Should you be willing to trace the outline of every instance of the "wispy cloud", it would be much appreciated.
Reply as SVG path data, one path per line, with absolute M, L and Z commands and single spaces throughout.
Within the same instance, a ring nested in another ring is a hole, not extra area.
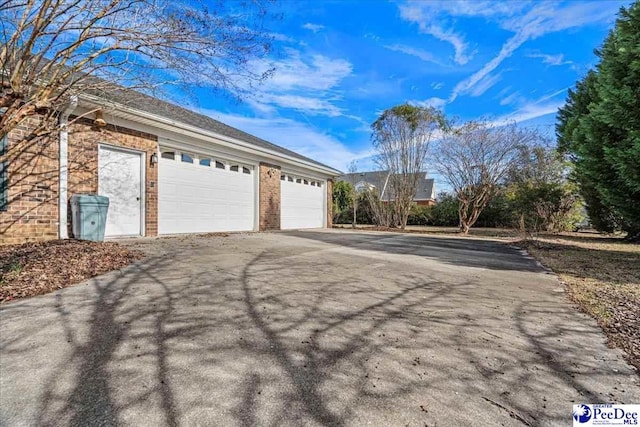
M 431 82 L 431 87 L 435 90 L 439 90 L 443 88 L 444 86 L 444 82 L 433 82 L 432 84 Z
M 256 68 L 263 67 L 271 67 L 275 69 L 273 77 L 260 86 L 252 89 L 251 94 L 247 102 L 257 111 L 264 113 L 275 113 L 274 107 L 277 107 L 332 117 L 340 116 L 343 110 L 334 103 L 343 99 L 338 88 L 344 79 L 352 74 L 353 66 L 349 61 L 338 58 L 332 58 L 319 54 L 304 54 L 300 50 L 289 48 L 284 50 L 285 58 L 267 64 L 261 63 L 255 64 Z
M 416 3 L 401 5 L 400 10 L 401 17 L 405 20 L 411 22 L 416 23 L 421 33 L 428 34 L 444 42 L 451 44 L 454 49 L 454 60 L 458 65 L 463 65 L 470 61 L 473 55 L 468 52 L 469 46 L 461 33 L 456 32 L 451 28 L 446 28 L 440 24 L 441 20 L 439 15 L 433 12 L 431 1 L 422 3 Z
M 253 118 L 207 110 L 203 110 L 202 113 L 242 130 L 316 160 L 338 169 L 344 171 L 349 163 L 354 160 L 365 159 L 373 155 L 373 151 L 370 147 L 360 150 L 354 150 L 332 135 L 317 130 L 310 125 L 286 118 Z
M 315 33 L 316 33 L 326 28 L 325 27 L 324 25 L 309 23 L 304 23 L 306 24 L 302 25 L 302 28 L 309 30 Z
M 270 90 L 289 90 L 298 89 L 327 90 L 333 88 L 343 79 L 352 73 L 353 66 L 348 60 L 331 58 L 325 55 L 315 54 L 305 56 L 298 50 L 288 48 L 285 52 L 288 56 L 281 60 L 270 63 L 275 69 L 275 72 L 272 78 L 267 81 L 265 86 Z
M 472 92 L 476 85 L 480 84 L 520 47 L 527 42 L 543 35 L 598 22 L 611 21 L 619 5 L 614 2 L 576 2 L 572 3 L 552 2 L 499 2 L 446 0 L 440 1 L 419 2 L 400 5 L 400 14 L 404 19 L 418 24 L 421 32 L 429 33 L 452 44 L 456 51 L 456 62 L 463 65 L 470 58 L 468 42 L 452 28 L 443 29 L 441 21 L 448 22 L 457 17 L 477 17 L 485 19 L 514 34 L 504 42 L 497 54 L 477 71 L 457 84 L 449 97 L 449 101 L 455 100 L 458 96 Z M 550 64 L 564 58 L 549 57 Z
M 483 95 L 483 94 L 501 80 L 501 75 L 499 74 L 492 75 L 488 74 L 479 81 L 477 83 L 472 89 L 470 93 L 471 96 L 476 97 Z
M 532 58 L 541 58 L 543 63 L 553 66 L 556 66 L 568 64 L 572 64 L 572 61 L 564 61 L 564 54 L 558 54 L 552 55 L 554 54 L 532 53 L 527 55 L 527 57 Z
M 522 122 L 557 113 L 558 109 L 563 105 L 565 101 L 564 96 L 560 98 L 560 95 L 566 94 L 568 88 L 563 88 L 563 89 L 550 93 L 532 101 L 526 102 L 513 112 L 502 116 L 495 120 L 496 123 L 503 123 L 509 121 Z M 515 93 L 509 96 L 517 96 L 517 93 Z
M 437 57 L 431 53 L 425 50 L 401 44 L 394 44 L 390 45 L 385 45 L 384 48 L 394 51 L 399 52 L 419 58 L 423 61 L 433 63 L 439 65 L 443 65 Z
M 520 98 L 519 92 L 514 92 L 509 95 L 505 97 L 501 98 L 499 104 L 504 106 L 505 105 L 510 105 L 516 103 Z
M 447 101 L 448 100 L 437 97 L 432 97 L 425 100 L 415 100 L 408 102 L 411 104 L 422 107 L 433 107 L 438 109 L 442 109 L 447 103 Z

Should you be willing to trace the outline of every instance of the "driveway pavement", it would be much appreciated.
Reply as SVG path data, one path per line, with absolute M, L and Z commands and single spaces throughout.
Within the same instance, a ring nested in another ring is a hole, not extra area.
M 92 426 L 124 425 L 245 426 L 355 425 L 413 426 L 570 425 L 572 403 L 616 402 L 640 403 L 639 378 L 616 350 L 609 349 L 595 321 L 573 309 L 556 278 L 514 249 L 489 241 L 367 232 L 310 231 L 221 237 L 184 237 L 140 240 L 126 243 L 150 252 L 150 258 L 131 267 L 52 294 L 3 305 L 0 311 L 0 425 L 59 425 Z

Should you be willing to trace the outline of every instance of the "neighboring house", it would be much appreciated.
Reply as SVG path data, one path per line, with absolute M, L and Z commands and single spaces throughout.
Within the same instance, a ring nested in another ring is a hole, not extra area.
M 0 244 L 68 237 L 71 231 L 69 201 L 74 193 L 96 193 L 110 197 L 110 205 L 106 223 L 106 236 L 151 236 L 184 233 L 272 230 L 331 227 L 332 181 L 341 172 L 326 165 L 197 113 L 140 93 L 119 87 L 110 94 L 109 101 L 91 95 L 81 96 L 61 114 L 61 124 L 69 120 L 69 125 L 53 137 L 26 150 L 18 159 L 0 167 Z M 34 121 L 30 119 L 2 140 L 0 150 L 9 148 Z M 101 111 L 80 119 L 73 119 L 102 106 Z
M 337 180 L 349 182 L 359 191 L 376 189 L 380 195 L 381 200 L 386 201 L 390 201 L 394 200 L 395 196 L 390 184 L 390 173 L 387 171 L 374 171 L 372 172 L 359 172 L 347 174 L 340 176 Z M 435 204 L 435 186 L 434 179 L 427 178 L 427 173 L 420 173 L 419 175 L 416 193 L 414 200 L 415 204 L 430 206 Z

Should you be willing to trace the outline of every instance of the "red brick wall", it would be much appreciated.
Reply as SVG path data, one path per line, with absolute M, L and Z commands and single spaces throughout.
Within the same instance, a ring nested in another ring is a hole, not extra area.
M 281 173 L 281 167 L 265 163 L 260 163 L 259 170 L 259 231 L 280 230 L 281 187 L 280 179 Z
M 327 180 L 326 188 L 327 194 L 327 218 L 326 225 L 327 223 L 327 228 L 331 228 L 333 225 L 333 180 Z
M 58 176 L 59 172 L 58 143 L 58 133 L 53 133 L 51 137 L 39 139 L 27 145 L 17 146 L 30 129 L 37 125 L 39 118 L 33 116 L 8 135 L 9 148 L 7 173 L 9 182 L 8 189 L 8 208 L 6 212 L 0 212 L 0 244 L 10 244 L 31 241 L 54 239 L 58 237 Z M 98 143 L 120 146 L 145 152 L 147 161 L 145 182 L 146 192 L 146 236 L 157 236 L 157 165 L 151 165 L 149 160 L 151 155 L 157 151 L 157 136 L 110 125 L 104 128 L 93 127 L 90 120 L 81 120 L 69 126 L 68 151 L 68 197 L 80 192 L 98 192 Z
M 152 165 L 150 161 L 151 155 L 157 152 L 157 136 L 125 128 L 109 125 L 103 128 L 92 127 L 92 122 L 88 120 L 80 120 L 70 126 L 68 142 L 69 163 L 68 198 L 77 193 L 96 193 L 98 189 L 98 143 L 107 144 L 146 152 L 146 164 L 145 191 L 146 197 L 145 214 L 145 231 L 147 236 L 156 236 L 158 228 L 157 197 L 157 175 L 158 165 Z
M 8 134 L 8 147 L 6 157 L 8 184 L 8 205 L 6 211 L 0 211 L 0 244 L 11 244 L 29 241 L 53 239 L 57 237 L 58 221 L 58 172 L 59 168 L 58 153 L 58 140 L 56 134 L 52 137 L 40 137 L 25 143 L 24 138 L 41 123 L 42 117 L 34 116 L 27 119 L 18 127 Z

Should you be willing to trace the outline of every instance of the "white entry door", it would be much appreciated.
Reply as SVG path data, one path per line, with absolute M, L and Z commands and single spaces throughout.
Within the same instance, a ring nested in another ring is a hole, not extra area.
M 255 217 L 255 197 L 254 184 L 255 172 L 253 167 L 220 160 L 204 155 L 199 156 L 175 151 L 163 150 L 160 160 L 158 173 L 159 177 L 158 215 L 159 225 L 159 234 L 171 234 L 234 231 L 250 231 L 254 229 Z
M 281 176 L 281 229 L 293 229 L 320 228 L 324 227 L 325 206 L 324 202 L 325 198 L 325 183 L 320 181 L 287 175 Z
M 105 236 L 141 236 L 142 195 L 142 153 L 137 153 L 104 146 L 100 146 L 98 160 L 98 193 L 109 198 L 109 205 L 106 224 Z

